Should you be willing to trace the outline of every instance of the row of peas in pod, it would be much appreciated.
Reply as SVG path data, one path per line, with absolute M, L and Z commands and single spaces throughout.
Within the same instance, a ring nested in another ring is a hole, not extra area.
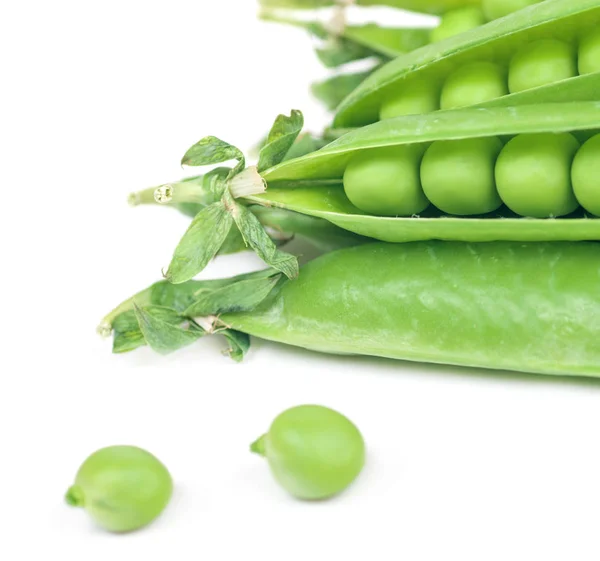
M 582 78 L 600 72 L 600 2 L 596 0 L 545 0 L 474 29 L 399 56 L 377 70 L 341 102 L 334 118 L 334 129 L 354 128 L 392 117 L 481 104 L 519 104 L 522 97 L 531 98 L 539 93 L 540 100 L 532 99 L 533 103 L 546 102 L 549 93 L 568 85 L 576 92 Z M 575 93 L 577 100 L 584 100 Z
M 504 204 L 517 215 L 536 218 L 560 217 L 573 213 L 580 205 L 589 213 L 600 216 L 600 184 L 597 174 L 597 165 L 600 160 L 600 134 L 594 136 L 582 145 L 572 133 L 521 134 L 504 143 L 498 136 L 459 140 L 439 141 L 429 144 L 412 144 L 368 150 L 352 159 L 345 171 L 343 181 L 346 195 L 355 206 L 369 214 L 383 216 L 409 216 L 421 213 L 432 204 L 445 214 L 468 216 L 487 214 L 497 210 Z
M 380 120 L 408 114 L 416 114 L 481 104 L 509 94 L 514 94 L 552 84 L 578 76 L 600 72 L 600 29 L 593 29 L 576 44 L 553 38 L 537 40 L 523 46 L 514 55 L 510 61 L 507 68 L 499 63 L 484 61 L 473 62 L 458 68 L 445 78 L 441 86 L 431 79 L 415 81 L 399 86 L 400 91 L 389 96 L 382 105 L 380 111 Z

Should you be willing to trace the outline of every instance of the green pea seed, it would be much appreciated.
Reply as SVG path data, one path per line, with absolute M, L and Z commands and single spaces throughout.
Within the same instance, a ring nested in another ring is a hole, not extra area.
M 502 148 L 502 143 L 497 137 L 435 142 L 427 149 L 421 167 L 421 178 L 424 191 L 431 203 L 444 212 L 455 215 L 466 216 L 489 213 L 499 208 L 503 204 L 496 190 L 494 171 L 496 160 Z
M 509 89 L 511 93 L 515 93 L 546 85 L 577 76 L 576 52 L 568 43 L 552 39 L 546 39 L 534 42 L 521 49 L 511 60 L 509 68 Z
M 413 80 L 401 83 L 393 94 L 388 96 L 380 108 L 380 120 L 407 115 L 416 114 L 424 114 L 433 112 L 439 110 L 439 88 L 432 82 L 424 80 Z
M 600 72 L 600 31 L 595 28 L 592 32 L 585 36 L 581 42 L 579 49 L 578 63 L 579 65 L 579 72 L 581 75 Z
M 600 176 L 598 173 L 598 168 L 600 161 L 600 133 L 585 142 L 576 155 L 573 162 L 572 171 L 572 180 L 575 195 L 581 205 L 587 211 L 596 216 L 600 216 Z
M 501 152 L 496 165 L 496 183 L 499 194 L 504 203 L 514 212 L 522 216 L 538 218 L 558 217 L 570 214 L 579 206 L 572 189 L 571 180 L 571 164 L 580 144 L 569 132 L 560 134 L 531 134 L 517 136 L 508 143 Z
M 365 446 L 363 438 L 356 426 L 343 415 L 333 410 L 322 406 L 305 405 L 289 409 L 280 414 L 273 422 L 268 432 L 251 445 L 252 451 L 266 457 L 273 475 L 280 485 L 295 497 L 307 500 L 315 500 L 328 498 L 342 492 L 358 477 L 364 465 L 365 459 Z
M 441 109 L 451 109 L 469 106 L 488 101 L 508 94 L 505 71 L 497 64 L 486 62 L 480 62 L 463 66 L 451 74 L 447 79 L 442 89 L 441 100 Z
M 408 216 L 420 213 L 430 205 L 422 190 L 419 171 L 421 160 L 425 149 L 424 145 L 416 144 L 369 150 L 354 157 L 346 168 L 343 179 L 344 189 L 349 200 L 358 208 L 369 214 L 384 216 Z
M 543 0 L 482 0 L 482 7 L 486 20 L 489 21 L 497 19 L 542 1 Z
M 140 448 L 129 446 L 113 446 L 98 450 L 86 459 L 77 473 L 74 485 L 68 491 L 65 498 L 67 503 L 72 506 L 83 507 L 97 524 L 112 532 L 127 532 L 136 530 L 148 524 L 161 514 L 171 498 L 173 486 L 171 476 L 163 464 L 151 454 Z
M 431 31 L 431 42 L 437 42 L 464 32 L 484 24 L 485 20 L 481 9 L 474 7 L 469 7 L 465 8 L 452 10 L 443 15 L 440 24 Z

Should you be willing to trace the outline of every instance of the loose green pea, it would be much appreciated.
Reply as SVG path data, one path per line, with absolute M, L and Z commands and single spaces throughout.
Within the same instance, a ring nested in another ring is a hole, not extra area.
M 70 506 L 83 507 L 97 524 L 112 532 L 127 532 L 136 530 L 150 523 L 162 513 L 171 498 L 173 487 L 171 476 L 165 466 L 149 452 L 133 446 L 113 446 L 98 450 L 86 459 L 77 473 L 74 485 L 69 489 L 64 499 Z
M 354 424 L 343 415 L 329 408 L 313 405 L 303 405 L 286 410 L 274 420 L 268 432 L 251 445 L 251 451 L 266 457 L 272 473 L 280 485 L 295 497 L 307 500 L 327 499 L 343 491 L 358 477 L 365 463 L 365 445 L 362 435 Z
M 452 109 L 469 106 L 488 101 L 508 94 L 505 71 L 498 65 L 490 62 L 478 62 L 461 67 L 449 76 L 443 86 L 441 96 L 441 109 Z
M 482 7 L 486 20 L 489 21 L 500 18 L 534 4 L 538 3 L 543 0 L 482 0 Z
M 439 110 L 439 89 L 433 82 L 425 80 L 413 80 L 402 83 L 394 93 L 387 97 L 380 108 L 380 120 L 407 115 L 416 114 L 424 114 L 433 112 Z
M 452 10 L 443 15 L 440 24 L 431 31 L 431 42 L 437 42 L 464 32 L 484 24 L 485 20 L 482 10 L 477 7 L 468 7 L 460 9 Z
M 570 214 L 579 206 L 571 185 L 571 164 L 580 144 L 569 132 L 560 134 L 526 134 L 515 137 L 503 148 L 496 165 L 496 182 L 499 194 L 504 203 L 514 212 L 522 216 L 538 218 L 558 217 Z
M 600 72 L 600 30 L 594 29 L 593 31 L 584 37 L 580 44 L 578 60 L 579 68 L 579 72 L 581 75 Z
M 349 200 L 358 208 L 369 214 L 384 216 L 408 216 L 419 213 L 429 206 L 429 202 L 422 190 L 419 171 L 421 161 L 425 148 L 422 144 L 381 148 L 365 151 L 352 159 L 345 170 L 343 181 L 345 192 Z
M 421 178 L 424 191 L 431 203 L 444 212 L 455 215 L 466 216 L 489 213 L 499 208 L 503 204 L 496 190 L 494 172 L 496 160 L 502 148 L 502 142 L 493 136 L 485 138 L 434 142 L 428 149 L 424 156 L 421 168 Z
M 585 142 L 576 155 L 573 162 L 572 171 L 572 180 L 575 195 L 581 205 L 587 211 L 596 216 L 600 216 L 600 175 L 598 172 L 600 161 L 600 133 Z
M 570 45 L 562 41 L 551 39 L 546 39 L 531 43 L 520 50 L 511 60 L 509 68 L 509 89 L 511 93 L 515 93 L 542 86 L 577 76 L 576 53 Z

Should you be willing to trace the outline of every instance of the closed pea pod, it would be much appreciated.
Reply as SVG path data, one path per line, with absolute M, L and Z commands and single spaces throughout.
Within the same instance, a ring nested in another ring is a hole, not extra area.
M 582 39 L 594 30 L 600 23 L 600 2 L 596 0 L 554 0 L 540 3 L 496 21 L 435 44 L 429 45 L 399 57 L 383 66 L 369 77 L 339 105 L 334 121 L 334 126 L 339 128 L 358 127 L 378 120 L 382 103 L 390 103 L 394 95 L 402 95 L 402 90 L 413 80 L 429 81 L 436 88 L 443 84 L 450 75 L 464 66 L 481 61 L 492 62 L 507 70 L 511 62 L 517 54 L 538 41 L 555 40 L 567 45 L 572 53 L 572 65 Z M 512 105 L 518 104 L 520 93 L 514 93 L 506 97 Z M 547 83 L 539 88 L 544 91 L 539 101 L 545 101 L 546 90 L 555 85 Z M 579 84 L 580 76 L 569 79 Z M 563 81 L 564 71 L 555 87 Z
M 365 461 L 365 446 L 363 438 L 356 426 L 348 419 L 336 411 L 322 406 L 312 405 L 304 405 L 289 409 L 278 415 L 271 425 L 269 431 L 251 445 L 252 451 L 265 457 L 275 478 L 282 487 L 295 497 L 307 500 L 319 500 L 329 498 L 343 491 L 359 476 Z
M 173 486 L 171 476 L 163 464 L 151 454 L 139 448 L 130 446 L 113 446 L 98 450 L 83 463 L 76 476 L 74 485 L 67 491 L 66 500 L 71 506 L 83 507 L 97 524 L 112 532 L 129 532 L 147 525 L 160 515 L 171 498 Z
M 588 140 L 581 148 L 576 155 L 573 163 L 572 172 L 572 180 L 575 195 L 581 205 L 590 213 L 596 216 L 600 216 L 600 175 L 598 172 L 598 168 L 600 161 L 600 133 Z
M 502 203 L 495 186 L 494 169 L 496 159 L 502 148 L 500 140 L 494 137 L 484 139 L 434 142 L 429 148 L 424 157 L 421 168 L 421 178 L 425 195 L 439 209 L 450 214 L 466 216 L 488 213 L 498 209 Z
M 409 360 L 555 374 L 600 376 L 600 347 L 597 342 L 600 331 L 600 249 L 597 244 L 575 243 L 533 244 L 511 243 L 474 244 L 431 242 L 400 245 L 377 243 L 339 251 L 321 257 L 304 267 L 297 281 L 287 283 L 254 312 L 227 315 L 225 321 L 239 329 L 261 337 L 324 352 L 376 355 Z

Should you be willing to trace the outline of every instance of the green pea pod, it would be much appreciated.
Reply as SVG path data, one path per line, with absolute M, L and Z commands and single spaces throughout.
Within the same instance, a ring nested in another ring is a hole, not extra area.
M 503 242 L 480 244 L 438 242 L 404 244 L 373 243 L 328 253 L 303 266 L 298 279 L 291 281 L 281 277 L 264 299 L 253 308 L 240 312 L 226 312 L 214 321 L 214 333 L 221 326 L 256 337 L 327 353 L 377 356 L 413 361 L 570 376 L 600 377 L 600 246 L 594 243 L 578 242 L 537 243 Z M 186 290 L 185 284 L 169 288 L 174 292 Z M 222 299 L 218 297 L 213 306 L 222 309 Z M 203 297 L 203 307 L 210 309 L 210 303 Z M 230 302 L 230 310 L 240 309 Z
M 577 240 L 600 240 L 600 220 L 587 217 L 581 213 L 558 219 L 519 218 L 505 209 L 491 215 L 467 218 L 447 216 L 437 210 L 429 210 L 419 216 L 405 218 L 372 216 L 364 213 L 350 203 L 342 187 L 342 177 L 349 162 L 357 155 L 377 148 L 424 145 L 437 141 L 443 141 L 515 136 L 521 134 L 572 133 L 584 140 L 592 131 L 600 129 L 600 102 L 574 102 L 561 104 L 529 105 L 520 107 L 474 108 L 398 118 L 380 122 L 349 133 L 320 150 L 305 157 L 287 161 L 262 173 L 269 185 L 265 193 L 249 197 L 251 202 L 275 206 L 325 219 L 340 227 L 364 236 L 395 243 L 433 239 L 475 241 L 513 240 L 524 241 Z
M 477 6 L 481 5 L 481 0 L 259 0 L 260 5 L 266 8 L 314 9 L 334 6 L 355 4 L 361 6 L 386 6 L 418 12 L 430 14 L 442 14 L 448 11 L 467 6 Z
M 522 48 L 538 40 L 554 39 L 562 41 L 575 51 L 578 47 L 581 39 L 600 24 L 600 0 L 553 0 L 539 3 L 500 19 L 437 43 L 431 44 L 399 57 L 384 66 L 369 77 L 340 104 L 334 120 L 334 126 L 341 128 L 362 126 L 377 121 L 382 107 L 390 97 L 416 84 L 425 83 L 432 88 L 442 89 L 453 72 L 470 64 L 482 61 L 493 62 L 501 69 L 507 68 L 509 63 Z

